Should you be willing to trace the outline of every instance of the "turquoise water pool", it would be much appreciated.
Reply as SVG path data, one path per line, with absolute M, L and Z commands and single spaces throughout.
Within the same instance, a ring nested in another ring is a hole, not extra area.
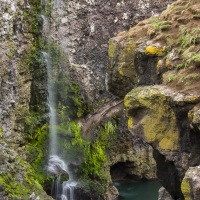
M 158 191 L 161 186 L 159 182 L 156 180 L 152 180 L 150 181 L 140 181 L 136 182 L 132 181 L 125 181 L 115 182 L 114 184 L 118 190 L 120 195 L 119 199 L 122 200 L 157 200 L 158 198 Z

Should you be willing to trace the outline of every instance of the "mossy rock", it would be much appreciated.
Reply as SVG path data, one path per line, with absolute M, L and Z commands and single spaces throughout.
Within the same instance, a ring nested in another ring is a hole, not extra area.
M 19 164 L 17 166 L 12 163 L 10 165 L 7 172 L 3 172 L 0 177 L 0 183 L 2 186 L 6 195 L 8 196 L 8 199 L 29 199 L 29 196 L 34 192 L 37 198 L 38 195 L 39 196 L 41 200 L 48 200 L 53 199 L 47 195 L 44 191 L 42 185 L 38 182 L 37 177 L 37 172 L 33 170 L 31 166 L 26 162 L 21 159 L 20 157 L 15 157 L 15 162 Z
M 189 168 L 186 172 L 181 184 L 181 190 L 183 194 L 185 200 L 188 200 L 199 199 L 200 182 L 199 175 L 200 170 L 199 166 L 195 166 L 197 167 L 189 167 Z
M 125 98 L 124 103 L 127 113 L 129 117 L 128 124 L 130 130 L 137 130 L 137 127 L 140 127 L 140 135 L 142 133 L 145 140 L 149 143 L 161 150 L 168 150 L 177 151 L 179 148 L 179 133 L 178 128 L 176 124 L 176 118 L 175 114 L 173 110 L 168 103 L 170 98 L 164 95 L 161 88 L 157 87 L 150 86 L 148 87 L 139 87 L 131 91 Z

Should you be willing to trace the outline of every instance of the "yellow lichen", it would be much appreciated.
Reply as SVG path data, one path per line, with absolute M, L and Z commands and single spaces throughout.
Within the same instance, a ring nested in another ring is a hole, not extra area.
M 198 101 L 200 99 L 196 96 L 191 96 L 186 98 L 187 102 L 192 103 L 194 103 Z
M 153 46 L 148 46 L 146 47 L 144 52 L 149 55 L 160 56 L 164 55 L 164 54 L 166 50 L 166 48 L 164 47 L 159 47 L 155 46 L 151 45 Z
M 129 43 L 120 53 L 119 57 L 120 63 L 118 67 L 118 71 L 120 75 L 128 77 L 132 79 L 134 79 L 136 75 L 135 76 L 134 60 L 134 56 L 135 52 L 136 44 L 134 41 L 133 43 Z
M 128 127 L 132 129 L 133 129 L 134 125 L 133 127 L 133 119 L 134 118 L 130 117 L 128 119 Z
M 162 60 L 159 60 L 157 63 L 157 69 L 160 69 L 162 65 Z
M 139 88 L 132 91 L 132 102 L 130 97 L 131 93 L 125 98 L 124 104 L 127 109 L 135 107 L 135 108 L 139 107 L 145 108 L 146 112 L 140 122 L 143 128 L 143 132 L 145 140 L 149 143 L 159 146 L 157 147 L 164 150 L 172 150 L 176 151 L 179 147 L 179 134 L 178 129 L 176 123 L 176 119 L 175 114 L 172 108 L 168 105 L 168 101 L 165 95 L 162 95 L 160 90 L 156 88 L 150 87 L 152 88 L 146 88 L 142 90 Z M 130 116 L 133 118 L 132 123 L 134 119 L 134 116 Z M 127 122 L 132 125 L 131 121 Z
M 164 137 L 159 143 L 159 147 L 164 150 L 175 150 L 177 147 L 177 143 L 176 145 L 178 138 L 178 132 L 174 132 L 176 133 L 165 134 L 171 136 L 170 138 Z
M 111 39 L 109 42 L 108 56 L 111 58 L 113 58 L 115 53 L 115 47 L 114 40 Z
M 148 108 L 153 109 L 148 116 L 145 116 L 142 122 L 142 123 L 144 130 L 144 135 L 147 142 L 152 143 L 158 143 L 158 147 L 164 150 L 177 150 L 178 148 L 178 131 L 175 122 L 175 116 L 172 110 L 166 105 L 162 104 L 162 99 L 159 105 L 156 102 L 156 107 L 152 106 Z
M 171 69 L 172 67 L 169 60 L 167 59 L 166 58 L 165 64 L 168 69 Z
M 181 184 L 181 190 L 184 196 L 185 200 L 193 200 L 191 198 L 190 191 L 191 187 L 190 189 L 190 184 L 188 180 L 184 178 Z

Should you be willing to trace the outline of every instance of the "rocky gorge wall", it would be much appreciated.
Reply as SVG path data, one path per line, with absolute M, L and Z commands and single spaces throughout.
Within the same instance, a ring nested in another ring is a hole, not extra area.
M 199 177 L 198 173 L 199 163 L 199 114 L 200 90 L 199 83 L 200 79 L 199 70 L 199 29 L 197 24 L 199 24 L 199 10 L 200 6 L 199 1 L 194 0 L 189 2 L 180 0 L 170 6 L 160 16 L 151 18 L 140 23 L 126 32 L 119 33 L 116 37 L 112 38 L 109 43 L 109 54 L 110 62 L 108 70 L 110 91 L 114 91 L 117 96 L 125 96 L 124 103 L 128 118 L 128 124 L 130 132 L 135 136 L 140 137 L 152 146 L 154 156 L 157 166 L 157 176 L 161 183 L 165 187 L 160 190 L 159 199 L 199 199 Z
M 101 114 L 104 109 L 104 105 L 111 100 L 111 104 L 115 98 L 115 92 L 111 91 L 111 93 L 107 90 L 110 86 L 107 74 L 108 57 L 107 53 L 108 49 L 108 41 L 110 37 L 114 36 L 117 32 L 128 29 L 139 21 L 158 13 L 173 1 L 111 1 L 107 2 L 101 1 L 58 1 L 51 13 L 50 36 L 61 48 L 65 55 L 68 55 L 70 66 L 64 69 L 73 74 L 73 79 L 79 83 L 81 93 L 91 109 L 90 113 L 84 120 L 80 119 L 83 131 L 82 136 L 94 144 L 99 136 L 103 133 L 99 131 L 105 123 L 110 121 L 117 125 L 121 119 L 125 125 L 121 122 L 117 127 L 117 139 L 113 138 L 114 141 L 109 150 L 106 150 L 106 157 L 107 161 L 103 167 L 104 174 L 107 174 L 107 184 L 98 173 L 94 175 L 92 170 L 97 170 L 90 166 L 86 166 L 91 170 L 90 175 L 93 185 L 97 184 L 96 190 L 98 190 L 106 185 L 108 186 L 107 190 L 108 194 L 106 198 L 112 199 L 117 196 L 116 190 L 113 191 L 112 180 L 116 179 L 117 174 L 121 174 L 118 178 L 132 177 L 136 179 L 141 178 L 155 178 L 155 163 L 152 157 L 152 149 L 141 140 L 129 135 L 126 125 L 126 120 L 123 112 L 123 108 L 121 108 L 120 114 Z M 91 123 L 88 118 L 95 118 L 99 111 L 98 122 L 92 121 L 95 125 Z M 94 186 L 90 195 L 94 195 L 99 196 L 99 194 L 95 194 Z M 104 158 L 98 158 L 94 151 L 95 157 L 100 160 Z M 122 149 L 114 148 L 121 145 Z M 110 106 L 108 112 L 114 108 Z M 84 127 L 89 125 L 89 129 Z M 96 183 L 99 178 L 100 181 Z M 95 159 L 91 156 L 96 163 Z M 105 145 L 103 143 L 101 147 Z M 110 167 L 112 172 L 110 173 Z
M 2 0 L 0 10 L 1 13 L 0 18 L 1 22 L 0 35 L 1 50 L 0 51 L 1 56 L 0 83 L 1 87 L 0 94 L 1 98 L 0 105 L 0 168 L 0 199 L 4 200 L 11 199 L 36 199 L 38 195 L 42 199 L 50 199 L 43 190 L 39 177 L 30 162 L 26 162 L 30 159 L 27 156 L 28 148 L 36 148 L 33 144 L 29 145 L 31 138 L 30 133 L 25 127 L 27 124 L 27 120 L 31 119 L 30 107 L 32 88 L 34 70 L 30 68 L 31 56 L 31 51 L 36 41 L 35 39 L 38 32 L 38 23 L 36 20 L 36 15 L 38 7 L 36 1 L 8 1 Z M 40 99 L 41 104 L 38 108 L 46 104 L 45 86 L 44 86 L 40 91 L 44 97 Z M 45 83 L 45 77 L 40 76 L 36 79 L 41 81 L 41 85 Z M 44 129 L 40 131 L 45 135 L 45 129 Z M 38 123 L 38 132 L 41 126 Z M 39 157 L 37 152 L 35 159 Z M 46 111 L 41 111 L 41 115 Z M 40 72 L 37 73 L 41 75 Z
M 47 131 L 48 124 L 47 109 L 46 67 L 41 57 L 41 51 L 46 50 L 45 41 L 41 33 L 45 22 L 41 16 L 42 10 L 46 10 L 44 15 L 48 18 L 50 25 L 49 37 L 53 42 L 53 53 L 58 53 L 57 47 L 69 61 L 69 63 L 59 64 L 61 71 L 67 72 L 74 81 L 79 83 L 81 98 L 76 99 L 75 109 L 76 121 L 78 119 L 84 130 L 84 122 L 93 117 L 95 113 L 103 110 L 105 105 L 109 105 L 107 111 L 99 118 L 94 127 L 90 126 L 87 132 L 81 135 L 94 144 L 98 134 L 102 134 L 102 126 L 109 133 L 106 124 L 114 123 L 116 127 L 114 143 L 106 150 L 106 162 L 103 162 L 103 172 L 108 176 L 105 184 L 107 193 L 103 198 L 111 199 L 117 196 L 117 192 L 112 186 L 112 180 L 125 178 L 130 175 L 133 179 L 148 178 L 155 178 L 155 162 L 152 156 L 152 147 L 145 142 L 146 138 L 140 138 L 127 129 L 125 113 L 122 106 L 116 111 L 110 111 L 116 107 L 109 104 L 109 100 L 114 104 L 116 99 L 121 99 L 132 87 L 132 83 L 126 81 L 127 85 L 121 84 L 122 77 L 118 76 L 114 81 L 122 87 L 123 94 L 119 94 L 116 85 L 111 83 L 112 78 L 110 73 L 115 70 L 109 68 L 107 72 L 108 58 L 107 54 L 108 46 L 108 39 L 120 31 L 127 30 L 141 20 L 163 10 L 171 1 L 97 1 L 55 1 L 50 3 L 46 1 L 27 1 L 7 1 L 1 0 L 1 53 L 1 96 L 0 109 L 1 113 L 0 130 L 0 143 L 1 147 L 0 154 L 0 199 L 37 199 L 38 195 L 42 199 L 52 199 L 44 191 L 46 175 L 43 169 L 45 162 Z M 76 107 L 83 107 L 82 99 L 86 100 L 90 108 L 86 115 Z M 194 109 L 194 114 L 191 110 L 191 119 L 195 124 L 198 119 L 198 108 Z M 113 56 L 112 41 L 109 52 L 110 62 L 115 63 Z M 93 183 L 100 178 L 90 174 Z M 77 86 L 70 85 L 73 89 L 72 94 L 76 94 Z M 161 78 L 154 77 L 150 84 L 154 83 Z M 169 147 L 178 148 L 176 142 Z M 98 181 L 97 188 L 101 185 L 102 181 Z M 84 199 L 92 198 L 87 194 Z M 144 75 L 146 81 L 150 75 Z M 128 123 L 132 127 L 131 118 Z M 180 168 L 180 173 L 185 173 Z M 191 177 L 189 171 L 187 177 Z M 96 197 L 94 192 L 92 199 Z M 165 51 L 161 49 L 161 54 Z M 102 142 L 103 147 L 106 142 Z M 162 157 L 158 151 L 158 156 Z M 153 70 L 150 74 L 154 74 Z
M 52 9 L 51 34 L 52 39 L 56 41 L 68 57 L 73 69 L 76 71 L 75 75 L 80 83 L 81 88 L 88 102 L 95 105 L 101 103 L 100 99 L 105 98 L 109 95 L 106 89 L 107 79 L 106 70 L 108 63 L 108 40 L 119 32 L 127 30 L 141 20 L 147 18 L 160 12 L 167 7 L 167 5 L 173 2 L 172 0 L 162 1 L 135 0 L 121 1 L 106 1 L 102 0 L 96 1 L 92 0 L 72 1 L 66 1 L 60 0 L 58 4 Z

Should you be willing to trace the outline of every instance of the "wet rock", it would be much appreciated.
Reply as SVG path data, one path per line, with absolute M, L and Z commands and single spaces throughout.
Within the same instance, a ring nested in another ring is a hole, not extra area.
M 195 130 L 195 129 L 199 131 L 200 131 L 200 106 L 198 105 L 196 106 L 191 110 L 190 111 L 188 114 L 188 115 L 190 122 L 190 127 Z
M 159 193 L 158 200 L 174 200 L 171 196 L 166 190 L 164 187 L 162 187 L 159 189 Z
M 200 195 L 200 175 L 199 177 L 200 171 L 200 166 L 195 166 L 197 167 L 190 167 L 186 172 L 183 180 L 181 184 L 181 189 L 185 199 L 189 199 L 198 200 Z

